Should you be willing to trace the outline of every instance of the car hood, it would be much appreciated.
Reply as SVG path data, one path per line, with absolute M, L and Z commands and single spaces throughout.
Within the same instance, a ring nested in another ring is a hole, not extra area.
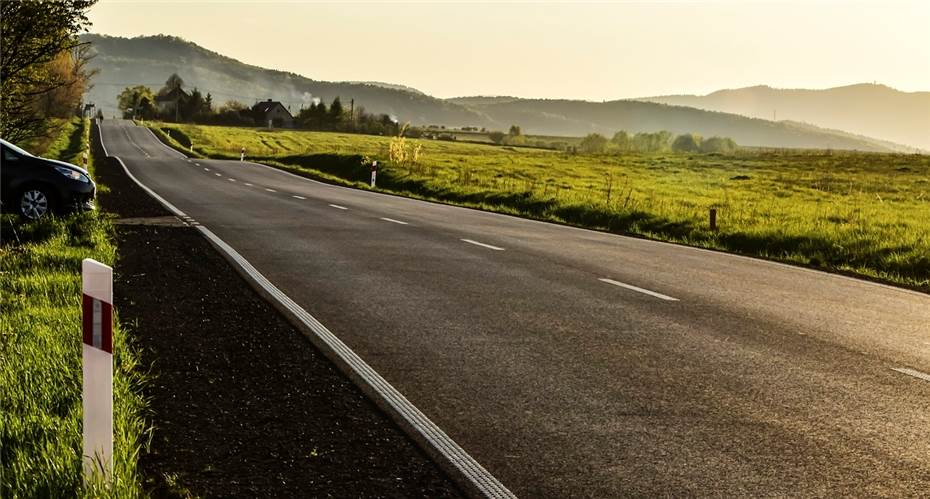
M 44 158 L 40 158 L 44 161 L 50 164 L 57 166 L 62 166 L 70 169 L 75 170 L 85 175 L 90 179 L 90 175 L 88 171 L 84 169 L 73 164 L 61 161 Z

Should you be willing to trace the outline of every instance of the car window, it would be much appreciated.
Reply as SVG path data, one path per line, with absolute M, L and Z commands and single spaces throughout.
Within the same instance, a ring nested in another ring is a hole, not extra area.
M 2 159 L 4 162 L 11 161 L 17 161 L 22 157 L 13 151 L 13 150 L 3 146 L 2 151 Z
M 30 153 L 19 147 L 11 143 L 4 140 L 0 139 L 0 145 L 4 151 L 5 154 L 8 149 L 21 157 L 24 156 L 32 156 Z

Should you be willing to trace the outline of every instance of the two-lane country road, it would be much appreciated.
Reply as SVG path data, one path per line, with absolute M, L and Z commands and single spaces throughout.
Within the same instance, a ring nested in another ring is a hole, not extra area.
M 855 495 L 926 496 L 930 490 L 930 377 L 920 377 L 930 371 L 930 296 L 833 275 L 747 258 L 321 184 L 248 162 L 189 160 L 159 143 L 149 131 L 122 120 L 105 120 L 100 130 L 109 155 L 120 157 L 135 177 L 230 244 L 278 287 L 328 327 L 519 497 Z

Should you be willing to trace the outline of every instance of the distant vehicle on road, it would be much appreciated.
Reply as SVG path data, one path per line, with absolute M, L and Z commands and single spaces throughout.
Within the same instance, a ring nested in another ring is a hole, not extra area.
M 75 165 L 69 163 L 38 157 L 0 138 L 0 193 L 2 197 L 3 212 L 14 211 L 23 217 L 32 220 L 39 219 L 51 213 L 61 214 L 72 211 L 94 209 L 96 186 L 87 171 Z

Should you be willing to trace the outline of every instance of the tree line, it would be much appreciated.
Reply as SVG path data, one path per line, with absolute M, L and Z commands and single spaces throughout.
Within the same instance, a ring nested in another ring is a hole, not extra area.
M 156 92 L 147 86 L 139 85 L 125 88 L 118 96 L 118 106 L 124 118 L 158 119 L 164 121 L 236 126 L 265 126 L 264 118 L 256 114 L 251 106 L 236 100 L 229 100 L 217 107 L 210 92 L 204 94 L 196 87 L 188 93 L 184 88 L 184 80 L 176 74 L 172 74 L 161 89 Z M 400 129 L 397 120 L 387 114 L 376 114 L 367 112 L 364 107 L 351 105 L 348 110 L 337 95 L 330 104 L 315 99 L 309 107 L 301 108 L 294 117 L 294 127 L 311 130 L 337 131 L 383 135 L 396 135 Z M 407 136 L 418 136 L 422 132 L 418 129 L 410 129 Z M 159 100 L 170 105 L 158 106 Z
M 51 137 L 56 133 L 55 118 L 68 118 L 82 112 L 82 100 L 92 73 L 86 66 L 90 58 L 88 45 L 79 41 L 78 35 L 90 27 L 86 12 L 97 0 L 69 0 L 53 1 L 23 0 L 0 2 L 0 31 L 2 38 L 0 45 L 0 137 L 15 143 Z
M 704 139 L 699 135 L 691 133 L 676 135 L 668 131 L 629 133 L 625 131 L 617 131 L 611 139 L 597 133 L 592 133 L 582 138 L 580 142 L 573 144 L 567 141 L 550 141 L 525 136 L 520 126 L 513 124 L 506 133 L 502 131 L 492 131 L 487 134 L 489 141 L 499 145 L 528 146 L 562 150 L 570 152 L 592 154 L 640 152 L 638 153 L 682 152 L 729 153 L 734 152 L 738 146 L 730 137 L 712 137 Z
M 716 136 L 704 139 L 699 135 L 691 133 L 681 134 L 676 136 L 669 131 L 647 132 L 641 132 L 632 135 L 622 130 L 615 133 L 611 140 L 597 133 L 589 134 L 583 138 L 577 147 L 578 151 L 591 154 L 601 154 L 611 152 L 638 152 L 642 153 L 677 152 L 732 153 L 738 148 L 737 144 L 730 138 Z

